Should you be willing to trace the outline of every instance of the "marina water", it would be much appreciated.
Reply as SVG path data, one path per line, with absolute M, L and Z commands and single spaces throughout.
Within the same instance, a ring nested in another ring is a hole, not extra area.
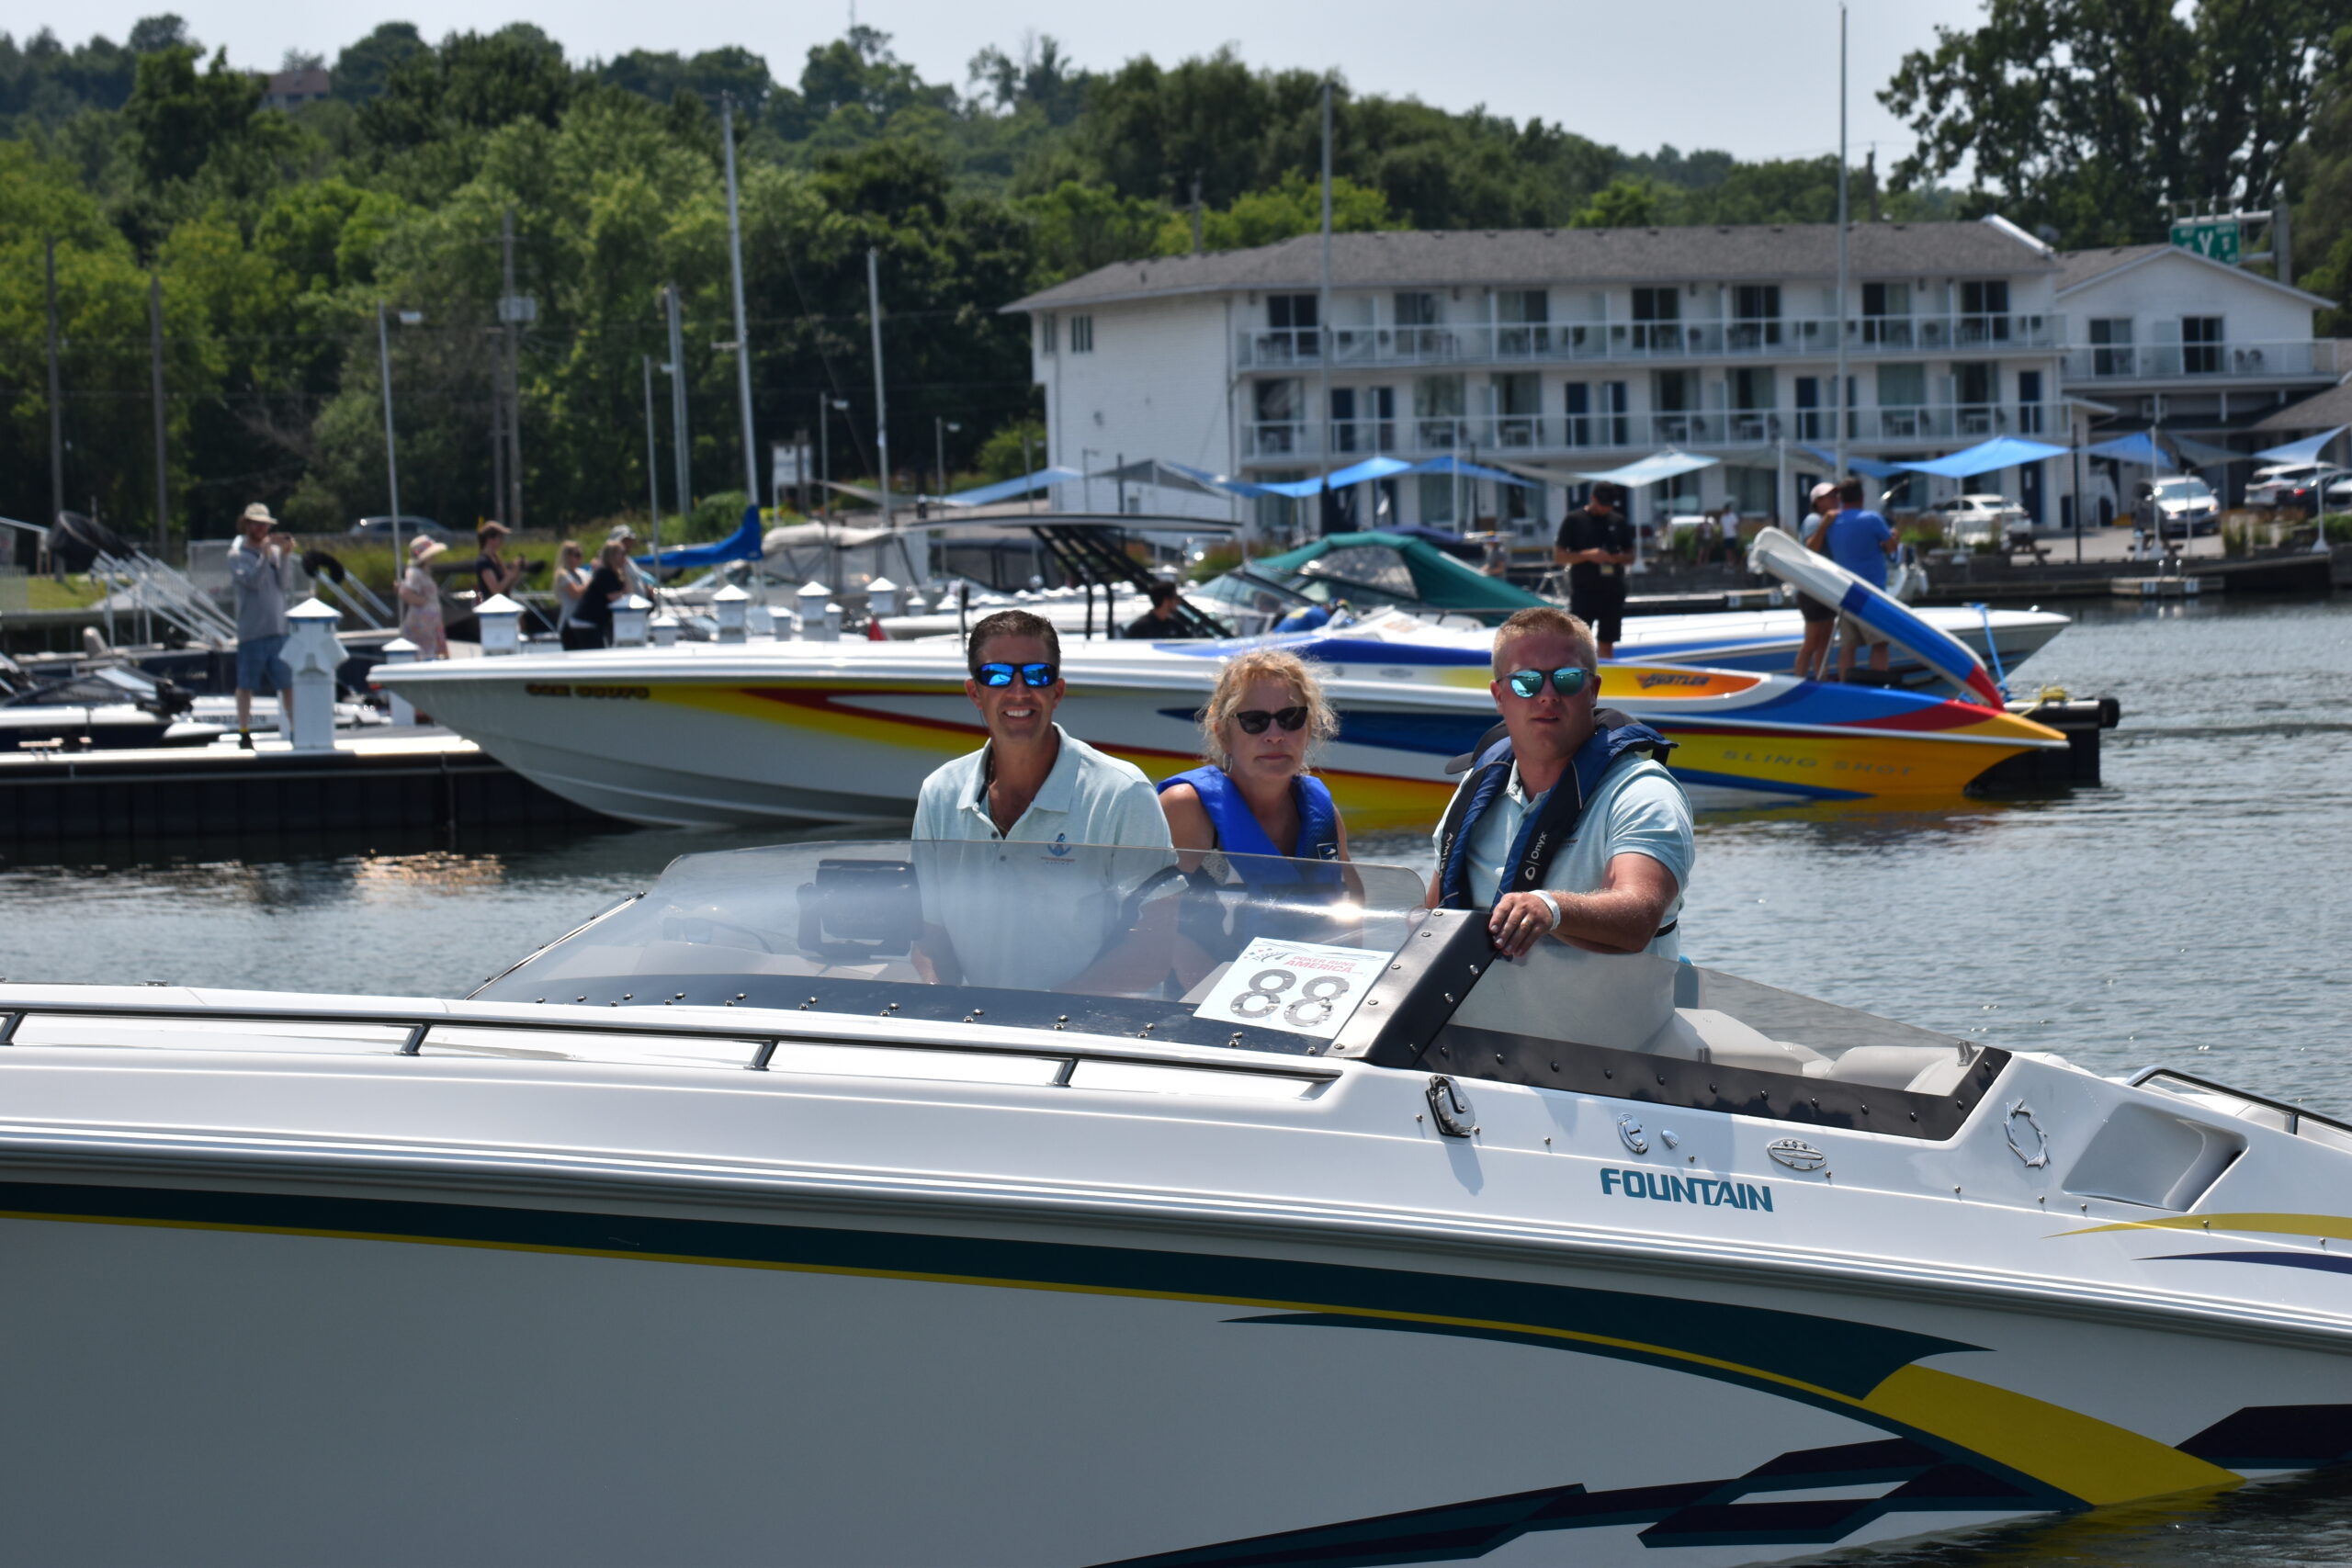
M 2093 607 L 2012 682 L 2119 697 L 2125 722 L 2107 739 L 2103 788 L 1904 816 L 1818 806 L 1702 818 L 1683 950 L 1698 963 L 2011 1049 L 2054 1052 L 2101 1074 L 2156 1064 L 2352 1117 L 2352 600 Z M 0 971 L 16 980 L 168 983 L 336 992 L 451 995 L 646 884 L 674 854 L 775 837 L 617 831 L 436 843 L 291 843 L 0 860 L 0 905 L 15 913 Z M 2202 1503 L 2160 1505 L 2007 1529 L 1871 1562 L 1961 1565 L 2352 1562 L 2352 1476 L 2336 1471 Z M 1425 837 L 1365 835 L 1357 856 L 1427 866 Z

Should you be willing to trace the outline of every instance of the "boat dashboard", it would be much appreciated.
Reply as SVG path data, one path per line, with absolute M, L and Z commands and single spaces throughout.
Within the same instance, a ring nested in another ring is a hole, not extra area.
M 681 857 L 650 887 L 490 979 L 473 1000 L 621 1008 L 737 1008 L 1067 1033 L 1329 1059 L 1939 1141 L 1955 1134 L 2009 1060 L 2006 1052 L 1651 954 L 1606 955 L 1548 942 L 1521 960 L 1500 960 L 1487 942 L 1484 912 L 1426 909 L 1424 878 L 1405 867 L 1056 843 L 885 840 L 790 844 Z

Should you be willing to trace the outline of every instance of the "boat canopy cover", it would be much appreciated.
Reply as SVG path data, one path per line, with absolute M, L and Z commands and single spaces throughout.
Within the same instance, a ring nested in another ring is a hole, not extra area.
M 2068 454 L 2068 447 L 2008 436 L 1999 436 L 1930 461 L 1901 463 L 1894 466 L 1903 471 L 1963 479 L 1983 473 L 2038 462 Z
M 698 569 L 738 560 L 763 559 L 763 537 L 760 510 L 756 504 L 747 504 L 740 526 L 730 536 L 717 542 L 660 551 L 634 558 L 639 565 L 662 570 Z
M 2330 431 L 2299 441 L 2263 450 L 2253 455 L 2256 457 L 2272 463 L 2291 464 L 2317 463 L 2328 444 L 2352 427 L 2340 425 Z
M 1607 482 L 1635 489 L 1718 464 L 1720 458 L 1686 453 L 1670 447 L 1648 457 L 1613 469 L 1577 473 L 1576 479 L 1598 482 Z
M 2157 468 L 2170 469 L 2177 466 L 2171 457 L 2156 445 L 2149 432 L 2143 431 L 2083 447 L 2082 456 L 2103 458 Z
M 1251 562 L 1253 575 L 1279 579 L 1299 574 L 1326 575 L 1338 581 L 1358 583 L 1398 603 L 1419 603 L 1439 610 L 1514 610 L 1548 604 L 1544 598 L 1478 570 L 1426 541 L 1388 531 L 1333 534 L 1297 549 Z M 1324 572 L 1310 572 L 1310 563 L 1324 563 Z

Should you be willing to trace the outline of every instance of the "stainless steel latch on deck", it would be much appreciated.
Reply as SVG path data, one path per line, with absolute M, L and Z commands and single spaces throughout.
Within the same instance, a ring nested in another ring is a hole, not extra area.
M 1471 1108 L 1456 1082 L 1448 1076 L 1438 1075 L 1431 1077 L 1427 1088 L 1427 1096 L 1434 1123 L 1442 1135 L 1468 1139 L 1476 1131 Z

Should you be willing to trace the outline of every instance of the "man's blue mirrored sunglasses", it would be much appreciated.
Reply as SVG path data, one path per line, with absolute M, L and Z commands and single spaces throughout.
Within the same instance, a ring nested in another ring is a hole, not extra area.
M 1023 682 L 1030 688 L 1043 688 L 1052 685 L 1057 677 L 1057 667 L 1050 662 L 1036 662 L 1019 665 L 1004 662 L 987 662 L 977 667 L 976 678 L 982 686 L 1001 689 L 1013 683 L 1016 669 Z
M 1563 697 L 1573 696 L 1583 690 L 1591 672 L 1580 666 L 1557 668 L 1548 672 L 1548 680 L 1555 690 Z M 1547 672 L 1541 670 L 1527 669 L 1512 672 L 1508 678 L 1508 685 L 1519 697 L 1532 699 L 1541 694 L 1547 679 Z

